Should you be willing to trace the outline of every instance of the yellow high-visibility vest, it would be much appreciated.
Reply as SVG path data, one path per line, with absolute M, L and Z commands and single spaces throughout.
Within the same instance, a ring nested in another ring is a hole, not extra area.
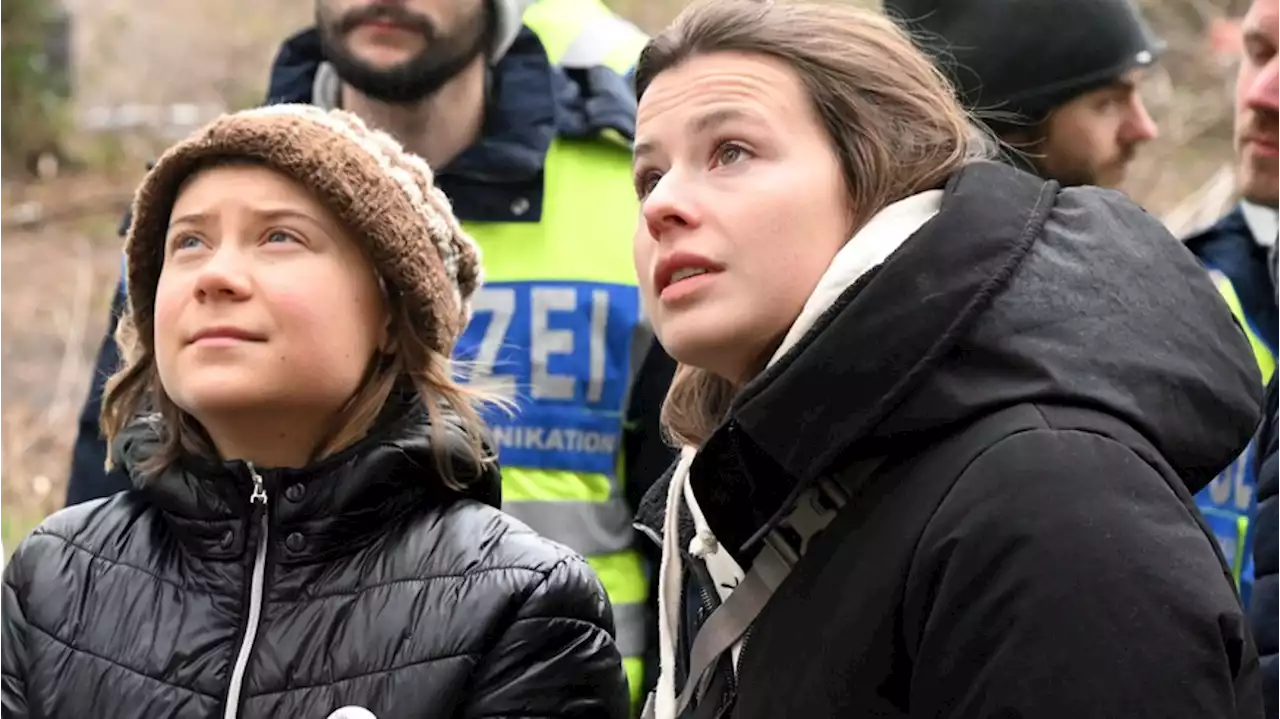
M 628 391 L 648 334 L 640 331 L 642 318 L 630 243 L 639 209 L 632 185 L 629 149 L 613 140 L 555 139 L 545 161 L 542 213 L 540 223 L 463 222 L 484 253 L 485 284 L 473 300 L 474 316 L 459 345 L 459 358 L 470 362 L 473 381 L 517 393 L 520 403 L 513 416 L 497 413 L 488 418 L 498 449 L 503 477 L 503 509 L 543 535 L 582 553 L 601 579 L 610 600 L 634 704 L 638 705 L 643 677 L 646 608 L 650 590 L 632 526 L 633 516 L 624 492 L 622 441 Z M 596 0 L 540 0 L 525 15 L 525 24 L 539 36 L 553 65 L 585 67 L 607 66 L 622 74 L 630 68 L 647 37 Z

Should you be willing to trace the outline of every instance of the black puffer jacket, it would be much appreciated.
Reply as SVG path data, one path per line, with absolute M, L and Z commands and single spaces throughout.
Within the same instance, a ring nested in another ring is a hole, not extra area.
M 499 512 L 497 472 L 476 480 L 471 497 L 448 492 L 436 476 L 430 429 L 420 411 L 410 410 L 358 445 L 307 470 L 260 471 L 266 501 L 255 501 L 255 472 L 242 462 L 189 464 L 140 489 L 66 509 L 50 517 L 21 544 L 3 576 L 3 705 L 5 718 L 242 717 L 322 719 L 343 706 L 364 706 L 380 719 L 419 717 L 626 717 L 629 701 L 607 598 L 585 561 Z M 130 464 L 148 453 L 148 441 L 134 440 L 124 450 Z

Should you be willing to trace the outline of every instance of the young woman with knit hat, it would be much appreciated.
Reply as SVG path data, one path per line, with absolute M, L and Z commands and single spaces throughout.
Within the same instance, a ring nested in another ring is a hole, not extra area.
M 113 459 L 130 473 L 137 490 L 56 513 L 22 543 L 4 574 L 3 703 L 6 717 L 319 717 L 351 715 L 383 717 L 523 716 L 621 717 L 627 714 L 627 692 L 607 599 L 586 562 L 499 512 L 499 475 L 476 410 L 486 398 L 456 383 L 450 357 L 482 277 L 477 247 L 460 228 L 426 164 L 348 113 L 282 104 L 222 117 L 165 153 L 137 193 L 127 246 L 129 307 L 117 334 L 125 365 L 109 382 L 102 413 Z

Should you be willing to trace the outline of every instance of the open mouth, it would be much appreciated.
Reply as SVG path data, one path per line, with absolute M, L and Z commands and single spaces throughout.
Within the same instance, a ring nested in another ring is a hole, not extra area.
M 670 286 L 687 279 L 701 275 L 708 274 L 711 270 L 704 268 L 683 268 L 673 273 L 668 284 Z

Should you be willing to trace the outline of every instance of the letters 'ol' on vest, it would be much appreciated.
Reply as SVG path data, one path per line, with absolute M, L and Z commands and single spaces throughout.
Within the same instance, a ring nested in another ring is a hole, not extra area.
M 1255 445 L 1251 442 L 1243 453 L 1195 497 L 1197 505 L 1214 533 L 1229 564 L 1243 600 L 1247 606 L 1251 594 L 1253 573 L 1251 548 L 1249 544 L 1249 521 L 1252 511 L 1257 480 L 1255 473 Z M 1243 328 L 1261 372 L 1264 388 L 1277 368 L 1275 353 L 1252 325 L 1229 278 L 1219 270 L 1210 270 L 1210 275 L 1228 306 Z

